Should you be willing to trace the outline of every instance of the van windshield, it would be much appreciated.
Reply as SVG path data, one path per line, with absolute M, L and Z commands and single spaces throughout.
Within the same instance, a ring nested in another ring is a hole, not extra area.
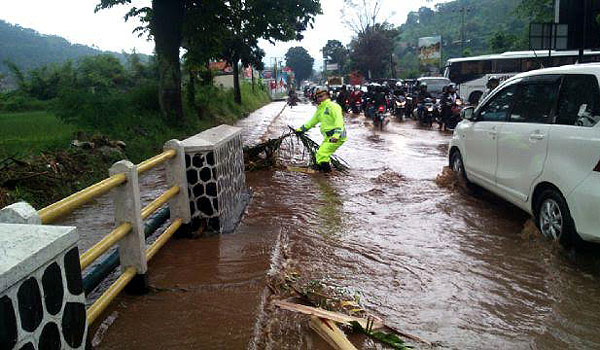
M 426 82 L 428 91 L 433 92 L 433 91 L 437 92 L 441 92 L 443 87 L 449 84 L 450 82 L 449 80 L 444 78 L 439 78 L 441 79 L 428 79 L 420 81 L 422 82 Z

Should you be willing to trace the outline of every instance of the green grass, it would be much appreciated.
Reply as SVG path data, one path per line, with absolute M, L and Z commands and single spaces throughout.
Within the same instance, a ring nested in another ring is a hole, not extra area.
M 68 147 L 73 137 L 76 128 L 68 124 L 63 123 L 52 114 L 44 111 L 37 111 L 35 112 L 0 113 L 0 158 L 4 158 L 10 156 L 15 156 L 21 158 L 27 155 L 39 153 L 41 151 Z
M 241 83 L 242 105 L 234 103 L 233 90 L 210 86 L 199 89 L 196 96 L 198 104 L 203 112 L 201 116 L 197 116 L 193 113 L 186 113 L 185 127 L 175 127 L 165 121 L 158 112 L 141 112 L 113 120 L 100 130 L 83 130 L 89 135 L 104 134 L 115 140 L 122 140 L 127 144 L 126 153 L 131 161 L 138 162 L 153 156 L 162 149 L 162 145 L 169 139 L 183 139 L 218 124 L 225 123 L 231 124 L 235 121 L 269 102 L 268 94 L 257 85 L 253 93 L 250 83 Z M 0 160 L 11 155 L 19 159 L 31 155 L 38 154 L 42 151 L 68 148 L 71 140 L 75 138 L 75 133 L 82 128 L 61 121 L 48 111 L 32 111 L 28 112 L 0 113 Z
M 254 91 L 252 91 L 251 83 L 241 82 L 240 86 L 242 101 L 241 105 L 236 104 L 234 100 L 234 93 L 232 89 L 224 89 L 212 86 L 200 87 L 197 92 L 197 104 L 201 106 L 204 110 L 204 115 L 209 115 L 215 118 L 217 122 L 233 123 L 243 115 L 247 114 L 257 109 L 270 101 L 269 97 L 266 91 L 261 89 L 257 83 Z

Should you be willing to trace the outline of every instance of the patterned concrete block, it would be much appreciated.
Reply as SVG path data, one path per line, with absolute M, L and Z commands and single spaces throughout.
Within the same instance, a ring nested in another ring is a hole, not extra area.
M 82 288 L 78 249 L 76 245 L 78 237 L 75 227 L 65 227 L 11 224 L 0 224 L 0 349 L 84 349 L 87 330 L 85 303 L 85 298 Z
M 245 184 L 245 179 L 243 155 L 243 145 L 241 137 L 241 129 L 225 125 L 221 125 L 182 141 L 185 151 L 186 174 L 188 185 L 189 204 L 193 227 L 205 226 L 214 231 L 221 233 L 231 232 L 235 229 L 248 202 L 250 197 Z

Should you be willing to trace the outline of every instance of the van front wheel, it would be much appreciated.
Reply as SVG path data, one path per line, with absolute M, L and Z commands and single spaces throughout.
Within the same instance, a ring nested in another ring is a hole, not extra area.
M 450 164 L 453 171 L 460 185 L 466 190 L 472 191 L 473 185 L 468 179 L 466 175 L 464 164 L 460 151 L 457 150 L 452 153 L 450 160 Z
M 537 208 L 535 212 L 537 225 L 543 235 L 548 238 L 558 242 L 563 246 L 568 247 L 581 242 L 581 239 L 576 232 L 574 222 L 570 214 L 566 201 L 560 193 L 553 189 L 546 189 L 539 197 Z

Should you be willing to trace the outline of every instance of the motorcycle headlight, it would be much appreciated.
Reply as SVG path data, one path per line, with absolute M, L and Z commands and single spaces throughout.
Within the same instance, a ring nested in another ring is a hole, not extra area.
M 433 107 L 428 107 L 428 111 L 431 112 L 433 111 Z
M 401 102 L 400 101 L 400 106 L 403 107 L 407 104 L 406 103 L 405 101 Z

